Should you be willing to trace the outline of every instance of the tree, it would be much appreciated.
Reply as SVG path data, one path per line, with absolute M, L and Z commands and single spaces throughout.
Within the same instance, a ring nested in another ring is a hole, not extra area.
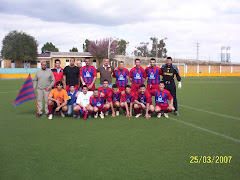
M 158 41 L 156 37 L 151 37 L 150 39 L 152 42 L 152 48 L 150 54 L 151 52 L 151 56 L 155 57 L 157 54 L 157 57 L 162 58 L 166 58 L 167 56 L 167 49 L 165 47 L 166 45 L 164 41 L 165 40 L 168 38 L 161 39 L 158 43 Z
M 42 53 L 58 52 L 59 52 L 59 50 L 52 42 L 48 42 L 46 43 L 45 43 L 41 49 Z
M 74 47 L 68 51 L 72 52 L 78 52 L 78 51 L 77 47 Z
M 125 41 L 127 40 L 120 39 L 122 40 L 118 41 L 118 50 L 117 54 L 122 55 L 126 55 L 126 49 L 129 43 L 130 42 Z
M 90 41 L 89 45 L 89 49 L 88 49 L 90 53 L 98 59 L 99 65 L 99 67 L 101 63 L 104 58 L 108 58 L 108 51 L 109 41 L 112 42 L 110 46 L 110 58 L 114 58 L 118 49 L 118 44 L 116 40 L 112 41 L 112 39 L 105 38 L 105 39 L 93 41 Z
M 149 52 L 148 47 L 149 43 L 147 42 L 142 42 L 141 41 L 140 46 L 136 47 L 136 50 L 134 50 L 134 55 L 137 56 L 148 57 L 150 55 Z
M 83 44 L 83 51 L 85 52 L 89 52 L 89 46 L 90 42 L 87 38 L 85 41 L 85 44 Z
M 2 42 L 3 42 L 1 53 L 4 58 L 4 59 L 8 59 L 14 61 L 18 60 L 25 61 L 36 61 L 38 53 L 37 50 L 38 44 L 36 40 L 33 36 L 29 35 L 24 32 L 19 32 L 15 30 L 14 31 L 10 31 L 4 38 Z

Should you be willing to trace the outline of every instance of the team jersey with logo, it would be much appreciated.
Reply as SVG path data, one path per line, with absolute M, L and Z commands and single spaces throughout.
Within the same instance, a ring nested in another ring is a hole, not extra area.
M 121 69 L 118 68 L 118 69 L 114 71 L 113 76 L 115 79 L 116 77 L 116 84 L 121 87 L 125 87 L 128 83 L 128 79 L 127 77 L 129 76 L 129 72 L 128 69 L 125 68 L 121 70 Z
M 59 103 L 61 103 L 65 102 L 69 100 L 68 94 L 67 94 L 66 90 L 62 89 L 60 92 L 57 88 L 53 89 L 52 89 L 50 93 L 50 96 L 52 96 L 52 98 L 59 101 Z
M 142 79 L 146 79 L 146 74 L 145 70 L 141 67 L 139 69 L 135 67 L 130 70 L 130 74 L 129 77 L 132 78 L 132 84 L 140 84 L 144 83 L 144 80 Z
M 98 97 L 91 96 L 90 101 L 90 105 L 97 107 L 102 107 L 100 106 L 104 105 L 105 101 L 105 98 L 104 97 L 100 97 L 100 93 Z
M 119 91 L 115 94 L 112 92 L 111 92 L 109 100 L 109 102 L 114 101 L 112 102 L 116 101 L 120 101 L 121 97 L 121 92 Z
M 93 80 L 93 78 L 97 76 L 97 72 L 94 66 L 85 66 L 81 68 L 80 71 L 80 76 L 84 78 L 83 79 L 84 83 L 89 84 L 91 84 Z
M 155 99 L 156 105 L 166 105 L 168 104 L 168 100 L 171 100 L 173 98 L 171 94 L 168 90 L 164 89 L 162 90 L 164 91 L 155 91 Z
M 106 98 L 108 101 L 110 101 L 108 100 L 112 98 L 110 97 L 112 92 L 112 89 L 108 87 L 107 88 L 107 89 L 102 88 L 104 87 L 99 87 L 98 89 L 101 94 L 102 92 L 105 96 L 105 100 Z M 108 98 L 109 99 L 107 99 L 107 98 Z
M 129 104 L 134 101 L 134 94 L 132 93 L 129 94 L 125 93 L 121 95 L 121 102 L 127 102 Z
M 162 75 L 162 73 L 161 68 L 155 66 L 154 68 L 150 67 L 148 67 L 145 69 L 147 77 L 148 77 L 147 83 L 150 84 L 159 84 L 160 82 L 160 75 Z
M 134 100 L 136 100 L 141 103 L 145 104 L 150 103 L 148 104 L 152 104 L 152 101 L 151 94 L 147 91 L 146 90 L 144 94 L 142 94 L 139 92 L 136 94 Z

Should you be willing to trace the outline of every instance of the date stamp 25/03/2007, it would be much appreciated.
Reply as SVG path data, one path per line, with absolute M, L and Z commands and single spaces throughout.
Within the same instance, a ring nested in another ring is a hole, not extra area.
M 224 164 L 231 163 L 232 157 L 233 156 L 190 156 L 190 163 L 195 164 L 203 163 L 204 164 L 209 164 L 213 163 L 218 164 Z

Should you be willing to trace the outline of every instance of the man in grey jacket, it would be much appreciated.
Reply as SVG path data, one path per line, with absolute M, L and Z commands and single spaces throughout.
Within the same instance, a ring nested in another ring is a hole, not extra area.
M 54 86 L 55 80 L 54 76 L 51 70 L 49 69 L 47 69 L 47 65 L 45 61 L 44 60 L 41 64 L 41 69 L 37 71 L 33 79 L 34 88 L 37 88 L 37 99 L 39 111 L 40 115 L 38 116 L 42 116 L 42 102 L 44 97 L 45 103 L 45 114 L 48 115 L 48 98 L 51 88 Z

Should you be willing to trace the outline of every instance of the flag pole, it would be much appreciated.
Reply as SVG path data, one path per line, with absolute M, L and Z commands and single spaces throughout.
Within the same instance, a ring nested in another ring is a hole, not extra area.
M 37 109 L 38 117 L 40 116 L 39 108 L 38 107 L 36 98 L 35 97 L 35 101 Z

